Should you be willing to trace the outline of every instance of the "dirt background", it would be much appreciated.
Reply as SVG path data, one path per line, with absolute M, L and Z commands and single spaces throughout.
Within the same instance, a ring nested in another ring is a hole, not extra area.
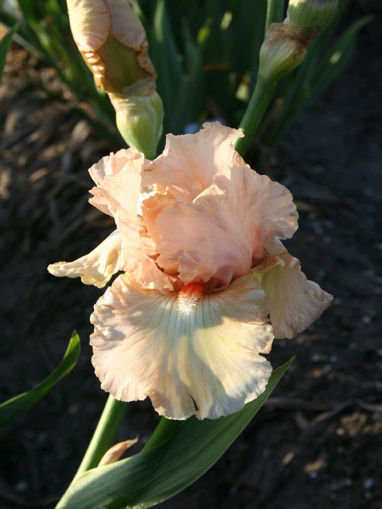
M 295 121 L 275 152 L 264 152 L 262 170 L 289 187 L 300 206 L 300 229 L 287 248 L 302 261 L 305 274 L 336 296 L 333 304 L 323 317 L 293 341 L 277 341 L 269 358 L 275 367 L 296 354 L 295 362 L 264 408 L 219 462 L 195 484 L 164 504 L 163 508 L 239 509 L 382 508 L 382 378 L 381 310 L 382 280 L 381 195 L 382 130 L 381 125 L 382 67 L 379 17 L 362 32 L 354 58 L 340 79 Z M 33 387 L 51 372 L 63 354 L 72 330 L 76 327 L 82 339 L 82 354 L 75 370 L 31 410 L 0 431 L 0 508 L 52 508 L 75 472 L 106 398 L 90 365 L 89 318 L 94 302 L 103 291 L 82 285 L 78 280 L 55 279 L 46 272 L 47 264 L 60 259 L 72 259 L 87 252 L 112 230 L 111 221 L 86 203 L 91 182 L 86 169 L 101 156 L 119 148 L 100 140 L 66 107 L 50 101 L 29 82 L 33 77 L 52 81 L 53 74 L 15 45 L 0 90 L 0 224 L 2 228 L 0 262 L 1 335 L 0 350 L 0 401 Z M 118 440 L 139 436 L 141 445 L 146 442 L 158 419 L 147 402 L 130 404 Z M 355 2 L 344 24 L 366 13 L 382 14 L 380 2 L 366 0 Z

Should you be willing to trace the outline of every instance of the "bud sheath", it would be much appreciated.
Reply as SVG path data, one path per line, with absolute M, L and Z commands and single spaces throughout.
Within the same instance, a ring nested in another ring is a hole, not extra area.
M 162 131 L 163 109 L 162 100 L 155 90 L 149 95 L 126 95 L 110 94 L 110 99 L 116 112 L 116 121 L 118 129 L 123 135 L 127 143 L 131 146 L 135 147 L 149 159 L 155 158 L 155 150 L 159 141 Z
M 278 80 L 299 66 L 305 57 L 308 46 L 317 35 L 319 31 L 319 27 L 301 27 L 284 20 L 284 23 L 275 23 L 270 26 L 267 32 L 266 37 L 261 47 L 260 51 L 259 74 L 271 80 Z

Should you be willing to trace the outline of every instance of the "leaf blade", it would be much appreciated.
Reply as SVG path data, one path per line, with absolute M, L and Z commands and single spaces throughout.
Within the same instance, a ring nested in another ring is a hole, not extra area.
M 1 38 L 0 45 L 0 81 L 1 83 L 3 73 L 5 66 L 8 53 L 10 49 L 13 37 L 14 34 L 18 27 L 17 23 L 10 29 L 8 31 L 2 39 Z
M 80 352 L 80 340 L 76 332 L 73 332 L 69 344 L 61 361 L 55 370 L 38 385 L 31 390 L 18 395 L 4 402 L 0 406 L 0 428 L 4 426 L 18 415 L 26 411 L 41 399 L 50 389 L 73 369 L 78 359 Z
M 133 509 L 144 509 L 167 499 L 180 491 L 193 482 L 207 471 L 221 456 L 237 437 L 259 410 L 291 364 L 292 359 L 273 372 L 265 392 L 256 400 L 246 405 L 241 411 L 226 417 L 215 420 L 198 421 L 194 418 L 188 420 L 178 426 L 171 424 L 167 440 L 163 432 L 159 438 L 159 445 L 152 444 L 152 446 L 136 455 L 108 466 L 86 472 L 73 483 L 59 503 L 57 509 L 73 509 L 78 507 L 96 509 L 116 509 L 122 507 Z M 163 428 L 167 423 L 162 420 L 160 424 Z

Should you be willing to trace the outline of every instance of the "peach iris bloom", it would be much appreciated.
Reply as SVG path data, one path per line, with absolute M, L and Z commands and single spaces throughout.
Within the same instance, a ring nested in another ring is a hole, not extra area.
M 91 191 L 90 203 L 115 219 L 117 229 L 91 253 L 71 263 L 60 262 L 49 266 L 49 271 L 56 276 L 80 277 L 85 284 L 104 286 L 115 272 L 122 272 L 96 304 L 91 319 L 94 329 L 91 339 L 94 367 L 104 390 L 123 401 L 142 400 L 149 396 L 159 414 L 175 419 L 184 419 L 194 414 L 199 418 L 217 418 L 237 411 L 265 390 L 272 368 L 263 355 L 269 353 L 274 337 L 293 337 L 317 319 L 333 299 L 315 283 L 307 280 L 301 271 L 299 261 L 288 253 L 279 240 L 291 238 L 297 228 L 297 212 L 290 192 L 283 186 L 252 170 L 233 148 L 233 142 L 243 133 L 217 123 L 209 123 L 197 134 L 180 136 L 168 135 L 164 153 L 151 162 L 134 149 L 123 149 L 102 159 L 89 170 L 96 185 Z

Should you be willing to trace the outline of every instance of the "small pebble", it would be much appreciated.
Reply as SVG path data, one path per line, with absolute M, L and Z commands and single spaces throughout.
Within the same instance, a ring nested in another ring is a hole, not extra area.
M 27 482 L 23 481 L 19 481 L 15 486 L 15 491 L 20 492 L 26 491 L 28 489 L 28 485 Z
M 371 478 L 367 478 L 363 483 L 364 488 L 366 489 L 370 489 L 374 484 L 374 480 Z

